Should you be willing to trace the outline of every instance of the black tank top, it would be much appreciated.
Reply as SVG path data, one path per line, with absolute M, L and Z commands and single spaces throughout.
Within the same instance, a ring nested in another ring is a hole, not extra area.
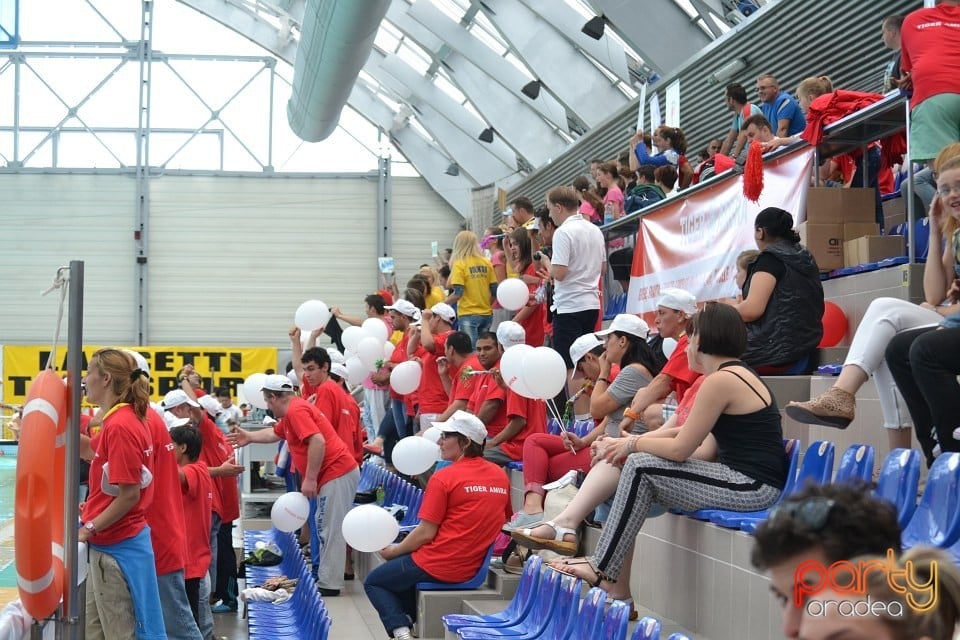
M 769 405 L 763 398 L 743 377 L 734 371 L 727 371 L 743 381 L 744 385 L 756 394 L 766 406 L 754 412 L 740 415 L 720 414 L 712 430 L 718 446 L 718 461 L 737 471 L 762 483 L 780 489 L 784 487 L 789 465 L 783 442 L 781 417 L 771 392 Z M 750 367 L 739 360 L 722 363 L 718 371 L 731 366 Z

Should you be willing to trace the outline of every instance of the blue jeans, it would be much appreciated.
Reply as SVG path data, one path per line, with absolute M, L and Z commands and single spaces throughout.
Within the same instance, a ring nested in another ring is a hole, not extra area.
M 416 584 L 425 581 L 436 582 L 436 579 L 415 564 L 411 555 L 407 554 L 393 559 L 379 566 L 369 573 L 364 583 L 364 590 L 372 605 L 376 610 L 388 634 L 392 637 L 396 628 L 409 627 L 416 619 L 417 606 L 416 597 Z
M 213 636 L 214 628 L 213 618 L 209 599 L 211 591 L 211 583 L 209 573 L 204 575 L 200 582 L 198 608 L 199 621 L 198 625 L 202 636 L 205 640 L 211 640 Z
M 211 520 L 210 545 L 211 551 L 211 561 L 209 569 L 211 588 L 216 584 L 217 576 L 218 550 L 218 539 L 221 522 L 221 516 L 213 512 Z
M 391 405 L 391 409 L 393 414 L 396 431 L 399 440 L 411 435 L 408 423 L 405 405 L 402 400 L 392 400 Z
M 459 330 L 469 335 L 471 340 L 471 345 L 475 348 L 478 336 L 482 333 L 489 331 L 492 321 L 492 314 L 490 315 L 467 315 L 458 317 Z
M 187 598 L 183 570 L 178 570 L 157 576 L 157 580 L 164 623 L 167 636 L 170 640 L 198 640 L 202 638 Z

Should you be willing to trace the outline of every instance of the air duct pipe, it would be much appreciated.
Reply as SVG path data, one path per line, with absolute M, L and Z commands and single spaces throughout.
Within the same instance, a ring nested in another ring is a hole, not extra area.
M 305 7 L 298 50 L 295 57 L 291 97 L 287 106 L 288 121 L 293 132 L 304 141 L 317 142 L 326 139 L 336 128 L 340 115 L 358 75 L 370 54 L 376 34 L 390 4 L 390 0 L 308 0 Z

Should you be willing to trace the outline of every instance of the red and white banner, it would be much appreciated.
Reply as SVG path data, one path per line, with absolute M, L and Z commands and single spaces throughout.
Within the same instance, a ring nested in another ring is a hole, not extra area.
M 644 315 L 651 327 L 660 289 L 671 287 L 685 289 L 702 301 L 735 296 L 740 293 L 735 281 L 737 255 L 744 250 L 756 249 L 753 221 L 760 210 L 774 205 L 794 214 L 795 220 L 804 218 L 806 195 L 811 173 L 813 150 L 809 147 L 764 163 L 764 189 L 758 202 L 747 201 L 743 194 L 742 177 L 733 175 L 641 218 L 628 293 L 627 312 Z

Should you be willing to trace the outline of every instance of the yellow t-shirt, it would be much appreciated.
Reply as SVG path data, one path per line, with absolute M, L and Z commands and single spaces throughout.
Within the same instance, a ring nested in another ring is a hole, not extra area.
M 427 309 L 433 308 L 432 306 L 445 300 L 446 296 L 442 288 L 434 286 L 429 294 L 426 296 L 425 303 Z
M 449 282 L 451 286 L 460 285 L 464 287 L 464 291 L 457 304 L 457 316 L 480 315 L 492 315 L 492 303 L 490 291 L 490 285 L 497 282 L 491 262 L 483 257 L 471 257 L 455 261 L 451 266 L 451 274 Z

